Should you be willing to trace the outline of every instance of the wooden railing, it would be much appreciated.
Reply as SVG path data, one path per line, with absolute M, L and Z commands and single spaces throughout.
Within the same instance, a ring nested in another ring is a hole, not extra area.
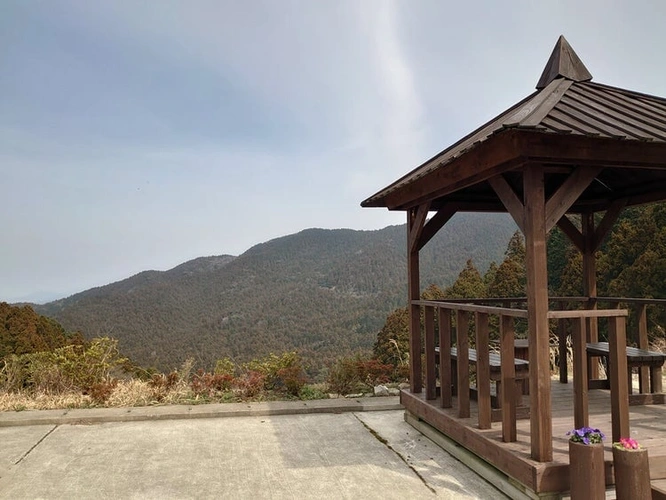
M 476 375 L 479 429 L 491 428 L 492 414 L 490 382 L 489 315 L 499 316 L 500 334 L 500 351 L 501 365 L 500 369 L 502 421 L 502 435 L 505 442 L 516 441 L 516 416 L 517 400 L 514 355 L 514 323 L 517 318 L 527 318 L 527 310 L 465 303 L 419 300 L 411 303 L 424 309 L 425 351 L 425 395 L 427 400 L 437 399 L 437 375 L 439 375 L 441 406 L 450 409 L 453 405 L 452 389 L 453 383 L 452 360 L 450 346 L 456 345 L 456 375 L 457 411 L 459 418 L 468 418 L 470 414 L 470 403 L 469 392 L 470 384 L 469 333 L 470 315 L 474 313 L 476 342 Z M 436 373 L 436 349 L 439 345 L 439 374 Z M 436 340 L 435 312 L 437 312 L 438 337 Z M 452 319 L 455 313 L 456 327 L 453 330 Z
M 439 377 L 440 401 L 442 408 L 452 408 L 454 403 L 452 391 L 453 381 L 451 346 L 456 345 L 456 401 L 458 418 L 470 417 L 470 374 L 469 337 L 470 315 L 474 314 L 476 353 L 476 372 L 478 427 L 485 430 L 491 427 L 493 410 L 491 404 L 490 381 L 489 317 L 494 315 L 499 319 L 501 403 L 502 439 L 506 442 L 516 441 L 517 400 L 515 345 L 515 321 L 527 318 L 527 310 L 485 305 L 478 302 L 512 304 L 524 302 L 522 298 L 484 299 L 446 301 L 413 300 L 412 305 L 422 307 L 424 314 L 425 371 L 425 400 L 437 400 L 437 381 Z M 587 298 L 554 298 L 553 302 L 560 304 L 559 309 L 548 311 L 548 319 L 557 320 L 561 331 L 566 331 L 565 322 L 569 321 L 572 326 L 574 369 L 574 418 L 576 427 L 586 426 L 589 422 L 587 387 L 588 374 L 586 348 L 586 334 L 588 322 L 604 318 L 608 319 L 610 362 L 615 368 L 611 373 L 611 404 L 613 441 L 629 434 L 628 390 L 626 350 L 626 325 L 627 309 L 585 309 L 567 310 L 563 304 L 567 302 L 588 302 Z M 530 408 L 531 412 L 552 410 Z M 437 348 L 439 352 L 439 371 L 437 371 Z M 456 328 L 451 323 L 455 314 Z M 530 365 L 530 371 L 538 368 Z

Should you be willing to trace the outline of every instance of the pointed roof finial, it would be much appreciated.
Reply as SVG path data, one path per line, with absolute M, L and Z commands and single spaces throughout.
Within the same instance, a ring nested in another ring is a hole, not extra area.
M 558 40 L 539 80 L 536 86 L 539 90 L 545 88 L 550 82 L 559 77 L 563 77 L 577 82 L 588 81 L 592 79 L 592 76 L 565 38 L 561 35 Z

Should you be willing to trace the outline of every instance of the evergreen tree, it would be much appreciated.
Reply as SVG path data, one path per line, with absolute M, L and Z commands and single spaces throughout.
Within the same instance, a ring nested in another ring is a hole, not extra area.
M 446 289 L 444 293 L 446 298 L 480 298 L 486 296 L 486 287 L 484 281 L 479 272 L 474 265 L 470 258 L 466 264 L 465 268 L 461 271 L 456 280 L 451 286 Z
M 526 291 L 525 245 L 522 235 L 519 231 L 516 231 L 508 243 L 504 260 L 496 270 L 487 287 L 487 296 L 492 297 L 502 298 L 505 297 L 525 297 Z

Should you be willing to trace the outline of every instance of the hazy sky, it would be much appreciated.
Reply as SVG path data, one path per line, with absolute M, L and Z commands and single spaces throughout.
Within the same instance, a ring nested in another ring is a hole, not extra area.
M 535 1 L 352 0 L 180 1 L 1 0 L 0 15 L 0 301 L 53 299 L 125 278 L 145 269 L 165 270 L 197 256 L 242 253 L 252 245 L 310 227 L 372 229 L 405 222 L 404 214 L 361 208 L 358 203 L 533 91 L 558 36 L 563 33 L 598 82 L 666 97 L 666 4 L 663 0 Z

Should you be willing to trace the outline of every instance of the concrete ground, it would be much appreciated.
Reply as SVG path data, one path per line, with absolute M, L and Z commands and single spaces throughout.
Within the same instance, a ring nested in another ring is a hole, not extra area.
M 502 493 L 406 423 L 395 398 L 372 398 L 373 400 L 244 404 L 240 405 L 208 405 L 204 407 L 176 407 L 0 413 L 0 498 L 14 499 L 103 498 L 177 499 L 194 498 L 315 499 L 405 499 L 412 498 L 491 499 L 506 498 Z

